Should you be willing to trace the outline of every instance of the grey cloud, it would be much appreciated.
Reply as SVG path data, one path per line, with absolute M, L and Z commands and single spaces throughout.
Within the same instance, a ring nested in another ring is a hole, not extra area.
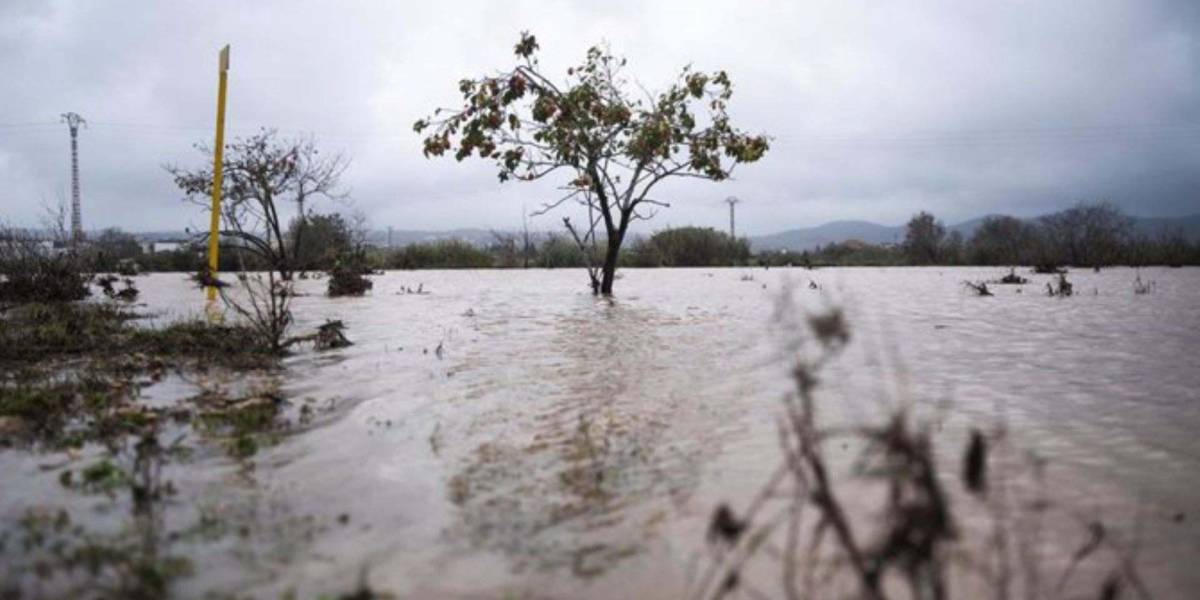
M 81 136 L 85 224 L 169 230 L 203 222 L 202 212 L 181 202 L 161 164 L 200 164 L 191 144 L 212 138 L 216 49 L 233 44 L 229 125 L 235 134 L 271 125 L 291 134 L 312 133 L 324 149 L 353 157 L 344 182 L 375 225 L 411 228 L 506 227 L 519 222 L 521 211 L 553 197 L 553 185 L 498 184 L 487 164 L 424 160 L 410 125 L 417 117 L 454 102 L 456 80 L 502 67 L 520 30 L 538 33 L 546 67 L 559 73 L 580 58 L 588 45 L 602 41 L 630 59 L 630 75 L 651 90 L 665 85 L 683 64 L 727 69 L 735 79 L 734 115 L 742 126 L 776 136 L 769 156 L 721 185 L 682 182 L 666 190 L 673 205 L 656 223 L 723 225 L 727 216 L 720 199 L 734 194 L 747 200 L 738 213 L 744 232 L 760 233 L 836 219 L 869 219 L 893 224 L 924 208 L 952 221 L 997 211 L 1029 215 L 1086 199 L 1108 198 L 1139 215 L 1200 213 L 1200 50 L 1200 10 L 1194 2 L 1097 1 L 1086 4 L 926 2 L 919 8 L 869 2 L 450 2 L 427 3 L 223 2 L 193 3 L 22 1 L 0 4 L 0 77 L 10 84 L 0 102 L 0 219 L 36 223 L 42 202 L 68 188 L 67 135 L 57 116 L 71 109 L 93 123 Z M 534 220 L 539 227 L 556 227 L 556 215 Z

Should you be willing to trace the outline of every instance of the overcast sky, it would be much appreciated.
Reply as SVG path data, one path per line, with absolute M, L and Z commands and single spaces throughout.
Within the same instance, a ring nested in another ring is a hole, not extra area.
M 204 226 L 203 211 L 182 202 L 162 164 L 203 165 L 193 143 L 212 140 L 218 48 L 232 45 L 228 125 L 234 136 L 268 125 L 288 134 L 314 134 L 320 148 L 352 157 L 343 183 L 376 228 L 423 229 L 519 227 L 522 212 L 553 198 L 552 187 L 518 183 L 500 185 L 488 163 L 423 159 L 412 121 L 457 100 L 456 81 L 512 65 L 511 49 L 523 29 L 538 35 L 543 66 L 559 76 L 601 40 L 629 59 L 629 74 L 649 90 L 660 90 L 688 62 L 703 70 L 727 69 L 735 84 L 732 112 L 736 125 L 773 136 L 772 149 L 761 162 L 739 170 L 734 182 L 685 182 L 662 188 L 672 205 L 653 224 L 727 226 L 726 196 L 739 196 L 739 233 L 760 234 L 847 218 L 899 224 L 917 210 L 930 210 L 949 223 L 997 211 L 1029 217 L 1083 200 L 1110 199 L 1135 215 L 1168 216 L 1200 212 L 1200 2 L 1193 0 L 942 2 L 567 1 L 307 2 L 165 2 L 2 0 L 0 18 L 0 220 L 36 225 L 48 204 L 69 196 L 69 137 L 58 115 L 73 110 L 89 121 L 80 139 L 84 225 L 141 231 Z M 556 228 L 557 214 L 534 219 L 535 228 Z

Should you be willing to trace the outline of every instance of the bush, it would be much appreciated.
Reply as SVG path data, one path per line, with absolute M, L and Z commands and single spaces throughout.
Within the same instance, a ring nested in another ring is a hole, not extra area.
M 372 272 L 367 263 L 363 250 L 357 250 L 338 257 L 329 273 L 327 293 L 330 297 L 345 296 L 362 296 L 373 287 L 373 282 L 366 277 Z
M 750 256 L 749 243 L 744 239 L 732 240 L 728 234 L 710 228 L 684 227 L 659 231 L 646 240 L 640 240 L 631 247 L 630 260 L 632 266 L 643 267 L 710 267 L 746 263 Z
M 453 239 L 433 242 L 412 244 L 392 252 L 387 256 L 385 263 L 388 268 L 403 269 L 418 269 L 489 268 L 493 266 L 492 256 L 485 250 L 462 240 Z
M 559 235 L 551 234 L 539 247 L 535 263 L 538 267 L 551 269 L 556 268 L 582 268 L 588 264 L 588 258 L 575 241 Z M 599 263 L 599 257 L 594 257 L 593 263 Z
M 32 238 L 14 230 L 0 231 L 0 273 L 4 273 L 0 285 L 0 302 L 14 303 L 37 302 L 66 302 L 80 300 L 88 296 L 88 275 L 84 273 L 81 260 L 73 252 L 59 248 L 48 248 Z

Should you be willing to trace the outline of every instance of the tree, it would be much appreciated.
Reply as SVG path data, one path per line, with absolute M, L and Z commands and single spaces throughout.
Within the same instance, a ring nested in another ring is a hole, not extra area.
M 1122 250 L 1130 240 L 1133 224 L 1132 220 L 1109 202 L 1086 204 L 1082 202 L 1071 208 L 1039 218 L 1039 226 L 1043 241 L 1059 262 L 1079 267 L 1097 267 L 1109 265 L 1119 259 Z
M 1029 224 L 1015 217 L 1002 215 L 987 216 L 974 233 L 969 244 L 970 261 L 976 264 L 993 265 L 1015 265 L 1027 263 L 1032 259 L 1030 247 L 1033 243 L 1034 232 Z
M 303 270 L 328 270 L 338 256 L 352 250 L 355 245 L 352 227 L 340 213 L 324 214 L 310 214 L 303 220 L 297 218 L 292 221 L 287 232 L 287 239 L 292 240 L 296 261 L 296 268 Z
M 950 231 L 944 238 L 939 251 L 939 262 L 943 264 L 957 265 L 962 263 L 964 258 L 964 247 L 965 245 L 963 235 L 958 231 Z
M 302 247 L 307 220 L 306 205 L 313 198 L 342 199 L 347 196 L 340 190 L 340 177 L 349 164 L 341 155 L 321 156 L 312 139 L 279 139 L 274 130 L 264 129 L 258 133 L 227 145 L 225 153 L 221 237 L 236 240 L 240 247 L 260 257 L 287 282 L 298 267 L 296 249 Z M 173 166 L 167 168 L 188 200 L 209 207 L 212 182 L 211 166 L 189 171 Z M 283 218 L 280 213 L 280 202 L 296 205 L 297 222 L 293 236 L 285 236 Z M 211 150 L 198 144 L 200 151 L 211 157 Z
M 622 72 L 627 61 L 613 56 L 607 48 L 591 47 L 581 65 L 568 69 L 566 80 L 556 84 L 543 71 L 535 55 L 539 47 L 535 37 L 525 32 L 515 47 L 516 65 L 495 75 L 463 80 L 458 85 L 464 104 L 458 109 L 440 110 L 413 125 L 417 133 L 429 131 L 424 143 L 425 156 L 442 156 L 449 150 L 459 162 L 473 155 L 495 161 L 500 181 L 533 181 L 552 175 L 563 177 L 565 195 L 543 206 L 542 213 L 574 200 L 588 208 L 589 224 L 582 233 L 564 217 L 564 223 L 582 249 L 597 243 L 596 226 L 603 225 L 605 236 L 602 266 L 589 270 L 593 293 L 611 294 L 621 246 L 633 220 L 652 218 L 656 208 L 668 207 L 669 203 L 651 194 L 664 180 L 685 177 L 714 181 L 727 180 L 736 165 L 758 161 L 770 147 L 767 136 L 747 134 L 731 126 L 727 111 L 733 88 L 726 72 L 702 73 L 685 66 L 677 79 L 664 93 L 635 99 Z
M 584 255 L 589 249 L 580 247 L 561 234 L 549 233 L 541 244 L 536 256 L 536 265 L 541 268 L 575 268 L 587 266 L 589 259 Z
M 906 255 L 912 264 L 935 264 L 942 255 L 943 243 L 946 234 L 944 225 L 930 213 L 922 211 L 913 217 L 907 225 L 905 241 L 903 246 Z
M 245 294 L 244 299 L 238 299 L 218 288 L 224 303 L 246 319 L 272 351 L 281 352 L 297 340 L 284 337 L 293 320 L 289 302 L 293 294 L 291 281 L 298 264 L 296 249 L 302 247 L 307 212 L 306 203 L 316 197 L 337 199 L 346 197 L 339 190 L 339 180 L 348 163 L 340 156 L 322 157 L 312 140 L 279 140 L 273 130 L 263 129 L 259 133 L 226 146 L 223 164 L 224 173 L 220 238 L 232 240 L 240 263 L 242 250 L 266 264 L 265 274 L 238 274 Z M 189 201 L 208 207 L 212 190 L 212 174 L 209 167 L 191 171 L 172 166 L 168 170 Z M 298 221 L 294 236 L 285 236 L 280 202 L 295 203 Z M 211 151 L 198 144 L 198 149 L 211 156 Z M 202 273 L 211 277 L 205 265 Z
M 91 260 L 96 271 L 115 271 L 123 261 L 140 257 L 143 253 L 142 248 L 135 236 L 118 228 L 109 228 L 102 231 L 92 242 L 91 247 L 92 253 Z

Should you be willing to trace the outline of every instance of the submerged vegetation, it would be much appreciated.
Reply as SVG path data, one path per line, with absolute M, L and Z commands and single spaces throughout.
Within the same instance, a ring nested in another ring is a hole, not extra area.
M 72 251 L 50 252 L 31 235 L 13 228 L 0 228 L 0 303 L 13 303 L 37 301 L 65 302 L 83 299 L 89 295 L 88 281 L 85 258 Z
M 1007 285 L 1022 285 L 1028 283 L 1028 279 L 1016 274 L 1014 267 L 1010 272 L 999 279 L 997 283 Z
M 31 506 L 15 529 L 0 530 L 0 597 L 170 598 L 176 581 L 195 572 L 187 545 L 215 541 L 224 535 L 218 517 L 202 517 L 200 524 L 187 524 L 186 518 L 196 507 L 174 501 L 177 488 L 169 473 L 187 479 L 187 462 L 196 451 L 215 450 L 249 470 L 259 449 L 276 441 L 295 424 L 311 420 L 316 412 L 311 402 L 288 402 L 278 390 L 280 351 L 252 326 L 187 320 L 156 327 L 137 324 L 143 317 L 118 302 L 58 302 L 11 305 L 0 313 L 0 448 L 39 453 L 65 452 L 66 460 L 44 466 L 56 476 L 65 495 L 53 504 Z M 72 495 L 102 497 L 109 513 L 129 515 L 116 530 L 102 525 L 70 499 Z M 165 402 L 146 402 L 144 391 L 169 380 L 185 381 L 202 391 Z M 321 328 L 310 340 L 319 349 L 347 345 L 340 321 Z M 237 382 L 234 390 L 216 382 L 231 376 Z
M 963 284 L 978 296 L 992 296 L 994 295 L 988 287 L 986 282 L 978 282 L 964 281 Z
M 277 355 L 247 327 L 231 325 L 212 325 L 199 321 L 183 321 L 159 328 L 133 326 L 131 322 L 140 317 L 116 305 L 96 303 L 27 304 L 11 308 L 0 319 L 0 363 L 8 374 L 0 384 L 0 417 L 7 417 L 7 432 L 29 434 L 30 439 L 55 444 L 92 440 L 158 419 L 137 406 L 137 393 L 144 376 L 155 382 L 173 370 L 207 370 L 217 368 L 241 370 L 274 369 L 277 365 Z M 23 436 L 13 435 L 8 442 Z
M 373 287 L 373 282 L 366 277 L 371 271 L 355 266 L 338 264 L 329 273 L 327 293 L 330 297 L 345 296 L 362 296 Z
M 348 346 L 341 321 L 329 322 L 309 336 L 290 336 L 292 283 L 283 278 L 292 263 L 272 264 L 281 270 L 238 275 L 239 286 L 219 286 L 222 303 L 238 318 L 229 323 L 187 319 L 159 326 L 137 323 L 146 317 L 128 306 L 140 294 L 132 278 L 103 275 L 94 278 L 84 272 L 89 265 L 74 249 L 57 252 L 10 235 L 0 257 L 4 275 L 0 285 L 0 449 L 15 448 L 33 453 L 66 452 L 67 461 L 43 468 L 57 471 L 61 487 L 70 494 L 103 495 L 114 510 L 128 508 L 129 517 L 115 532 L 70 509 L 32 505 L 17 529 L 0 529 L 0 597 L 164 598 L 172 595 L 174 581 L 193 572 L 180 546 L 195 540 L 191 528 L 178 528 L 177 506 L 170 501 L 177 489 L 166 474 L 182 468 L 195 450 L 216 449 L 249 470 L 261 446 L 272 443 L 296 421 L 312 420 L 314 408 L 308 403 L 295 407 L 278 390 L 281 358 L 290 346 L 309 341 L 318 350 Z M 202 392 L 161 402 L 147 402 L 142 391 L 177 379 Z M 84 302 L 92 278 L 106 300 Z M 236 390 L 213 384 L 214 378 L 235 378 Z M 202 285 L 217 283 L 206 268 L 195 278 Z M 244 217 L 247 213 L 234 211 L 226 220 Z M 269 199 L 263 205 L 274 212 Z
M 0 317 L 0 447 L 15 447 L 40 452 L 63 450 L 69 456 L 101 456 L 82 466 L 72 459 L 54 468 L 64 491 L 86 495 L 104 494 L 115 505 L 129 507 L 129 521 L 117 531 L 90 526 L 85 515 L 52 506 L 32 506 L 16 532 L 0 535 L 0 561 L 7 566 L 0 575 L 0 589 L 6 597 L 22 597 L 34 582 L 42 594 L 72 596 L 86 593 L 99 598 L 159 598 L 169 596 L 173 580 L 192 573 L 190 560 L 171 550 L 177 535 L 164 529 L 163 515 L 176 488 L 163 474 L 166 465 L 185 458 L 191 445 L 182 445 L 186 432 L 195 431 L 203 442 L 228 449 L 230 457 L 249 459 L 259 438 L 278 423 L 273 409 L 247 420 L 247 402 L 227 397 L 210 401 L 202 397 L 163 404 L 144 404 L 141 391 L 179 373 L 201 375 L 217 368 L 245 374 L 268 373 L 278 367 L 278 356 L 252 331 L 242 326 L 187 321 L 156 328 L 134 325 L 140 316 L 115 303 L 57 303 L 27 303 L 7 308 Z M 234 423 L 228 428 L 214 428 L 213 421 Z M 169 444 L 160 441 L 168 434 L 177 440 Z
M 1057 280 L 1046 284 L 1047 295 L 1054 297 L 1068 297 L 1073 295 L 1073 285 L 1067 279 L 1065 271 L 1058 274 Z

